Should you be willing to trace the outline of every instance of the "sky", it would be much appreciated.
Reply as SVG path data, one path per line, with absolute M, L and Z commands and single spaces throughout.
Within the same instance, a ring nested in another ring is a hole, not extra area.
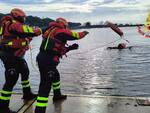
M 102 21 L 104 22 L 108 20 L 113 22 L 120 23 L 144 23 L 148 14 L 150 11 L 150 0 L 0 0 L 0 13 L 9 13 L 12 8 L 20 8 L 22 9 L 29 15 L 37 16 L 43 18 L 48 17 L 54 19 L 61 17 L 65 18 L 69 21 L 74 22 L 79 22 L 84 23 L 88 21 L 94 24 L 98 24 Z

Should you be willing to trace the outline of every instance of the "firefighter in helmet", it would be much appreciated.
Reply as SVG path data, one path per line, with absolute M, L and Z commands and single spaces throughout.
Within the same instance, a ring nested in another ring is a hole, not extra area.
M 24 11 L 20 9 L 16 8 L 15 8 L 11 10 L 10 15 L 7 15 L 3 17 L 0 21 L 0 37 L 1 35 L 0 42 L 0 58 L 2 61 L 4 65 L 5 69 L 5 78 L 6 80 L 2 89 L 0 97 L 0 113 L 17 113 L 12 111 L 9 108 L 9 104 L 13 88 L 17 81 L 20 73 L 21 75 L 21 82 L 23 90 L 23 99 L 26 100 L 30 100 L 37 97 L 36 96 L 36 95 L 31 92 L 31 90 L 29 80 L 29 69 L 25 60 L 24 57 L 25 52 L 29 49 L 29 44 L 32 39 L 32 37 L 40 35 L 42 33 L 40 28 L 38 27 L 34 28 L 26 25 L 25 24 L 26 15 Z
M 67 98 L 67 95 L 63 95 L 61 92 L 60 87 L 61 89 L 60 82 L 60 75 L 57 69 L 57 66 L 61 57 L 71 50 L 78 49 L 78 44 L 75 43 L 75 44 L 68 46 L 66 45 L 68 40 L 69 41 L 78 40 L 86 36 L 88 33 L 87 31 L 79 32 L 75 32 L 69 29 L 68 26 L 68 22 L 63 18 L 57 18 L 55 22 L 51 22 L 49 23 L 49 27 L 43 33 L 43 38 L 42 43 L 40 47 L 40 51 L 37 57 L 37 60 L 41 78 L 38 94 L 36 105 L 35 113 L 45 113 L 46 108 L 48 104 L 48 96 L 52 85 L 53 93 L 54 93 L 53 98 L 53 102 L 55 102 L 59 100 L 63 100 Z

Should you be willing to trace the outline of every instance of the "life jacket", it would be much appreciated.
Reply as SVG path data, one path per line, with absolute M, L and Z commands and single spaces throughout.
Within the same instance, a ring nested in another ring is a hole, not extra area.
M 58 30 L 62 29 L 62 26 L 55 22 L 51 22 L 49 29 L 47 29 L 43 35 L 43 40 L 42 44 L 40 48 L 40 50 L 45 51 L 48 53 L 55 55 L 58 55 L 60 57 L 63 55 L 65 55 L 66 47 L 65 49 L 66 42 L 63 42 L 57 39 L 56 39 L 55 35 L 56 35 Z
M 18 37 L 18 35 L 13 33 L 11 33 L 9 27 L 13 24 L 11 23 L 16 23 L 15 19 L 14 21 L 12 17 L 8 15 L 9 16 L 4 16 L 0 21 L 0 37 L 1 35 L 0 41 L 0 45 L 3 46 L 17 49 L 22 48 L 28 45 L 28 41 L 27 39 Z

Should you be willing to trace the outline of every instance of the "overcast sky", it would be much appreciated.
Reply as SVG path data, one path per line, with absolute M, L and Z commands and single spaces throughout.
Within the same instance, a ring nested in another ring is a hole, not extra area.
M 101 21 L 105 21 L 107 20 L 120 23 L 144 23 L 145 20 L 147 15 L 150 10 L 150 0 L 0 0 L 0 13 L 8 13 L 11 9 L 16 7 L 21 8 L 28 14 L 26 15 L 32 15 L 42 17 L 49 17 L 53 19 L 57 18 L 58 17 L 63 17 L 68 19 L 69 21 L 78 22 L 85 23 L 83 22 L 89 21 L 93 23 L 98 23 Z

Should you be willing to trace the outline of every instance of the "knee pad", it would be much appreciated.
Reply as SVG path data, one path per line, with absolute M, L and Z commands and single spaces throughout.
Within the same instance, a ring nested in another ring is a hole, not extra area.
M 12 89 L 13 87 L 16 83 L 18 79 L 19 75 L 16 70 L 17 69 L 12 68 L 7 70 L 6 71 L 5 73 L 6 81 L 5 85 L 6 89 Z
M 15 68 L 11 68 L 7 70 L 6 71 L 6 76 L 13 76 L 17 75 L 17 72 Z
M 48 71 L 47 73 L 48 77 L 53 78 L 55 74 L 55 72 L 53 71 Z
M 58 71 L 55 70 L 51 72 L 52 77 L 52 81 L 60 81 L 60 73 L 59 75 Z

